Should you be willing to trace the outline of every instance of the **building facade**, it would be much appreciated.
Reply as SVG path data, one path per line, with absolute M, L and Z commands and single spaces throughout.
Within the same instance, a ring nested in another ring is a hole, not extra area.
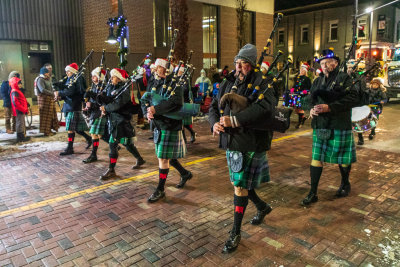
M 35 78 L 39 73 L 40 68 L 46 63 L 52 63 L 54 72 L 58 78 L 65 74 L 64 67 L 72 62 L 78 62 L 82 59 L 84 51 L 81 1 L 77 0 L 0 0 L 0 81 L 7 79 L 8 75 L 11 71 L 16 70 L 20 72 L 26 92 L 28 98 L 34 97 L 33 88 L 33 83 Z
M 208 68 L 212 65 L 222 68 L 226 65 L 233 70 L 233 59 L 237 52 L 237 35 L 236 0 L 187 0 L 189 28 L 187 49 L 194 51 L 192 62 L 196 70 L 194 76 L 197 77 L 202 68 Z M 168 57 L 170 33 L 169 22 L 169 0 L 123 0 L 123 13 L 126 18 L 129 29 L 129 49 L 127 70 L 133 70 L 147 53 L 152 53 L 152 58 L 163 57 Z M 84 42 L 87 53 L 91 48 L 95 50 L 91 68 L 99 64 L 102 49 L 106 49 L 106 65 L 112 67 L 118 66 L 118 58 L 116 54 L 118 50 L 118 44 L 112 45 L 104 43 L 109 33 L 106 23 L 108 18 L 117 16 L 116 12 L 112 12 L 112 7 L 109 0 L 85 0 L 82 4 L 83 10 Z M 247 2 L 245 37 L 247 41 L 256 45 L 259 53 L 265 45 L 273 26 L 273 16 L 274 4 L 273 0 L 253 0 Z
M 307 61 L 313 65 L 313 57 L 318 57 L 323 49 L 332 47 L 339 57 L 343 59 L 352 41 L 353 31 L 353 18 L 354 12 L 353 1 L 347 1 L 347 5 L 332 5 L 332 0 L 331 2 L 278 11 L 285 15 L 276 33 L 275 37 L 274 48 L 279 49 L 288 54 L 293 58 L 296 67 L 298 67 L 301 61 Z M 356 53 L 357 58 L 362 57 L 368 59 L 369 55 L 369 44 L 371 35 L 371 55 L 374 60 L 378 60 L 385 61 L 393 57 L 394 50 L 399 43 L 400 33 L 400 24 L 399 9 L 398 5 L 390 5 L 377 10 L 372 13 L 372 24 L 371 21 L 371 13 L 365 14 L 357 19 L 357 28 L 358 40 L 360 40 L 360 46 Z M 363 14 L 368 7 L 377 7 L 387 3 L 387 1 L 360 1 L 359 2 L 358 14 Z M 370 24 L 372 27 L 370 36 Z

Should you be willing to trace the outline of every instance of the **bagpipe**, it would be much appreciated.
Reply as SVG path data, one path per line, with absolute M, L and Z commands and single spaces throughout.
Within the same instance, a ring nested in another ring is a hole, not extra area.
M 194 69 L 190 62 L 193 51 L 191 51 L 188 57 L 186 64 L 184 64 L 184 71 L 182 75 L 178 78 L 178 74 L 180 65 L 183 65 L 183 61 L 180 61 L 177 68 L 173 71 L 171 80 L 167 87 L 167 78 L 164 79 L 164 83 L 160 92 L 157 93 L 155 86 L 150 92 L 145 92 L 139 101 L 147 107 L 151 106 L 155 106 L 159 104 L 163 101 L 167 101 L 170 97 L 174 95 L 176 90 L 182 88 L 187 85 L 191 75 Z M 196 116 L 200 110 L 200 105 L 193 103 L 184 103 L 181 109 L 177 111 L 168 113 L 162 115 L 168 118 L 177 120 L 181 120 L 186 117 Z M 166 68 L 166 76 L 170 75 L 169 71 L 171 62 L 173 57 L 174 49 L 178 31 L 179 30 L 175 29 L 171 44 L 171 48 L 169 52 L 167 65 Z

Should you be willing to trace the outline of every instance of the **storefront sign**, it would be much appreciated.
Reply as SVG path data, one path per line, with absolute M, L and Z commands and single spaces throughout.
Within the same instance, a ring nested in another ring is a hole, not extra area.
M 386 16 L 384 15 L 379 15 L 378 20 L 378 31 L 377 31 L 379 35 L 381 35 L 385 34 L 386 28 Z

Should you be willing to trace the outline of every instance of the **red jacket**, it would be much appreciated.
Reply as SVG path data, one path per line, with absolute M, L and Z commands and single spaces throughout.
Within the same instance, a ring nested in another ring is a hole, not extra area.
M 24 95 L 18 86 L 18 84 L 21 80 L 17 77 L 13 77 L 13 78 L 9 80 L 9 82 L 11 89 L 10 95 L 13 114 L 13 116 L 17 116 L 17 111 L 19 111 L 25 114 L 29 113 L 28 112 L 28 104 L 26 99 Z

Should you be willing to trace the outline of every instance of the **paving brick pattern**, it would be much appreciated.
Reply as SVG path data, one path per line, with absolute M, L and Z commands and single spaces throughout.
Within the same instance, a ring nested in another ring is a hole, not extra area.
M 399 154 L 363 148 L 357 151 L 358 162 L 353 166 L 351 177 L 352 191 L 350 197 L 339 199 L 333 197 L 340 180 L 338 166 L 326 166 L 322 175 L 319 193 L 320 201 L 310 208 L 303 208 L 299 203 L 309 190 L 309 165 L 311 153 L 311 138 L 310 134 L 274 142 L 269 155 L 272 181 L 258 190 L 260 196 L 271 204 L 273 210 L 259 227 L 248 223 L 257 211 L 250 203 L 244 217 L 242 240 L 237 252 L 227 255 L 221 254 L 221 250 L 231 228 L 233 219 L 233 191 L 227 176 L 226 160 L 223 153 L 217 149 L 217 138 L 211 138 L 207 122 L 199 121 L 194 127 L 199 133 L 197 142 L 188 146 L 188 156 L 182 162 L 190 162 L 210 155 L 217 158 L 188 166 L 194 175 L 185 188 L 177 190 L 174 186 L 179 180 L 179 174 L 174 170 L 170 172 L 166 186 L 166 199 L 154 204 L 147 203 L 147 198 L 157 186 L 157 175 L 110 187 L 61 201 L 48 203 L 40 207 L 19 211 L 0 218 L 0 266 L 96 266 L 183 266 L 324 266 L 365 266 L 370 263 L 376 266 L 395 266 L 399 251 L 385 254 L 382 248 L 389 240 L 396 241 L 400 227 L 400 211 Z M 97 179 L 108 166 L 108 153 L 106 143 L 100 142 L 99 161 L 90 165 L 85 165 L 81 162 L 91 152 L 84 149 L 84 143 L 75 144 L 76 155 L 59 158 L 58 151 L 48 152 L 10 160 L 3 158 L 0 168 L 0 197 L 1 211 L 22 207 L 39 201 L 52 199 L 104 184 Z M 137 145 L 147 162 L 141 170 L 130 170 L 135 160 L 122 148 L 116 171 L 122 179 L 158 170 L 152 142 L 148 140 L 149 132 L 139 130 Z

